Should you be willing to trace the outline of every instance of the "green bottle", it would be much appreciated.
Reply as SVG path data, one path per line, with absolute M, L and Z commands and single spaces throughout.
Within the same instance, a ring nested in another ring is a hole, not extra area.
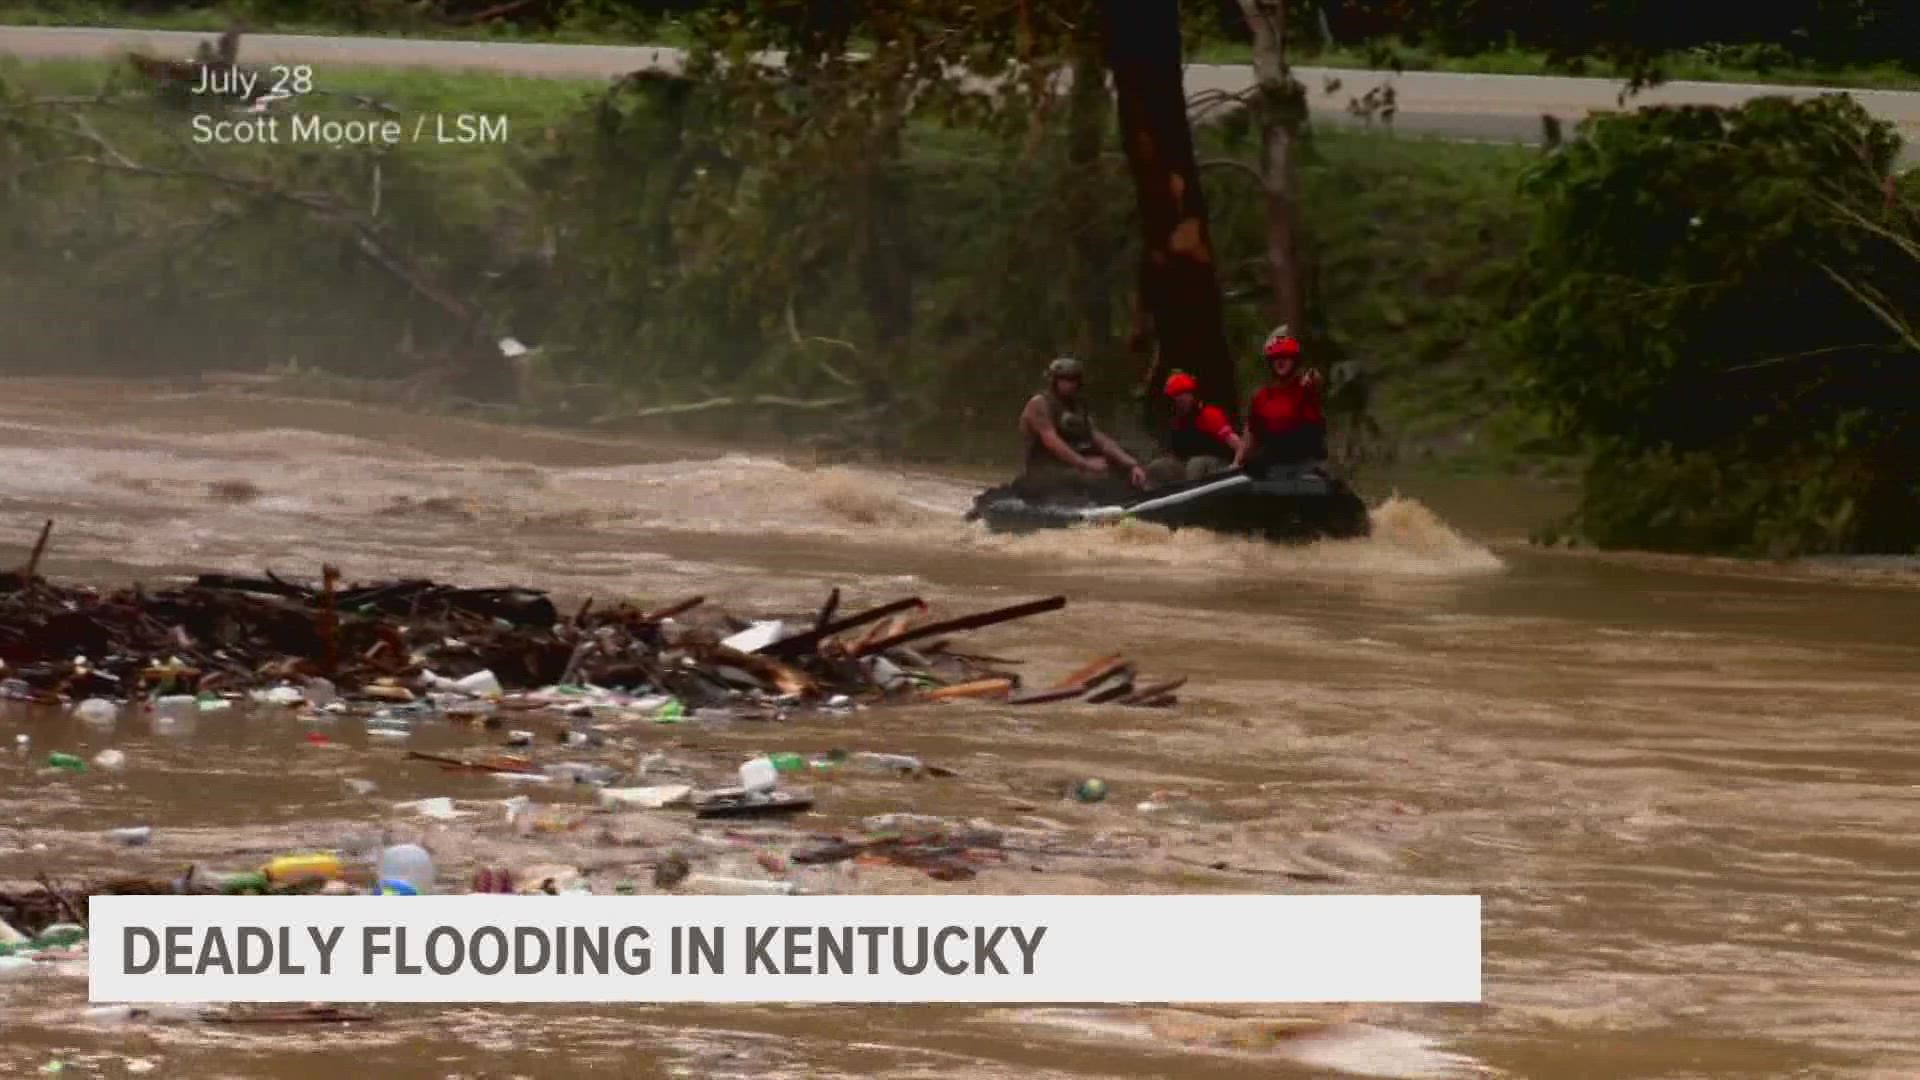
M 80 773 L 86 771 L 86 764 L 80 757 L 60 752 L 52 752 L 48 758 L 48 766 L 73 773 Z
M 807 767 L 807 761 L 801 754 L 790 752 L 781 752 L 768 755 L 769 760 L 774 766 L 777 772 L 786 773 L 804 771 Z
M 229 895 L 253 893 L 262 895 L 268 891 L 270 883 L 266 875 L 258 872 L 249 872 L 236 874 L 220 883 L 220 892 Z

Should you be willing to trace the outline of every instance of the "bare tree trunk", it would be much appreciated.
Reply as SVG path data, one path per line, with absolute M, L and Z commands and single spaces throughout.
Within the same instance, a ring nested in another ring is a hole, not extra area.
M 1184 87 L 1179 12 L 1176 0 L 1100 0 L 1107 57 L 1114 76 L 1122 143 L 1134 178 L 1142 240 L 1141 290 L 1159 347 L 1151 382 L 1158 383 L 1173 366 L 1194 375 L 1202 398 L 1237 416 L 1238 393 L 1233 360 L 1226 340 L 1222 298 L 1189 121 Z M 1148 394 L 1150 418 L 1158 395 Z
M 1100 216 L 1101 155 L 1104 132 L 1111 112 L 1104 60 L 1096 45 L 1082 45 L 1075 55 L 1071 73 L 1067 187 L 1066 194 L 1072 249 L 1071 290 L 1076 326 L 1074 350 L 1078 356 L 1096 363 L 1112 351 L 1112 303 L 1111 268 L 1113 253 Z
M 1268 216 L 1267 257 L 1276 315 L 1297 336 L 1304 331 L 1305 303 L 1296 236 L 1298 214 L 1294 144 L 1306 112 L 1303 87 L 1292 77 L 1286 57 L 1286 13 L 1284 0 L 1238 0 L 1253 36 L 1253 65 L 1257 88 L 1254 107 L 1260 128 L 1263 153 L 1260 169 Z

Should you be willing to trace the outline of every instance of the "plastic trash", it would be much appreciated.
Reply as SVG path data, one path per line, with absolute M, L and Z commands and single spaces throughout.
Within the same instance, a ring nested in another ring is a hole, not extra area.
M 439 820 L 452 820 L 462 815 L 454 808 L 453 800 L 449 797 L 438 797 L 397 804 L 395 809 L 413 813 Z
M 757 757 L 741 765 L 739 771 L 742 788 L 749 793 L 767 793 L 774 789 L 778 781 L 778 770 L 772 761 L 765 757 Z
M 1083 803 L 1096 803 L 1102 801 L 1107 797 L 1108 789 L 1107 784 L 1103 780 L 1096 778 L 1090 778 L 1080 782 L 1073 791 L 1073 798 Z
M 890 690 L 905 684 L 908 679 L 904 671 L 883 657 L 873 657 L 869 662 L 869 668 L 873 681 L 883 689 Z
M 678 698 L 672 698 L 659 708 L 653 717 L 656 723 L 677 723 L 683 721 L 686 716 L 686 707 Z
M 793 895 L 800 891 L 793 882 L 733 878 L 701 874 L 695 874 L 686 879 L 686 885 L 700 891 L 739 895 Z
M 253 693 L 252 699 L 262 703 L 280 706 L 293 706 L 305 702 L 305 694 L 300 690 L 290 686 L 277 686 L 267 690 Z
M 430 671 L 422 673 L 422 682 L 433 691 L 461 694 L 473 697 L 489 698 L 501 696 L 505 691 L 492 670 L 484 669 L 459 679 L 448 679 Z
M 299 882 L 332 880 L 340 876 L 341 866 L 337 857 L 326 853 L 314 853 L 277 857 L 262 868 L 261 873 L 271 883 L 277 885 Z
M 204 693 L 197 696 L 196 700 L 199 711 L 203 713 L 225 711 L 232 708 L 232 702 L 216 694 Z
M 808 766 L 808 760 L 798 753 L 788 752 L 779 752 L 767 756 L 778 772 L 787 773 L 804 771 Z
M 377 788 L 377 784 L 373 781 L 362 778 L 348 778 L 342 781 L 351 793 L 364 796 L 373 793 Z
M 462 691 L 480 697 L 498 697 L 505 692 L 496 675 L 490 670 L 483 670 L 462 678 L 455 683 L 456 687 Z
M 273 883 L 265 872 L 255 872 L 230 875 L 220 880 L 217 886 L 222 894 L 231 895 L 266 892 Z
M 621 774 L 620 770 L 610 766 L 573 762 L 560 762 L 544 766 L 543 771 L 548 778 L 581 783 L 605 785 L 619 778 Z
M 107 831 L 107 836 L 114 841 L 125 846 L 143 846 L 149 843 L 152 837 L 153 831 L 152 826 L 136 826 L 111 829 Z
M 525 730 L 513 730 L 508 733 L 507 746 L 531 746 L 536 738 L 533 732 Z
M 858 752 L 849 756 L 848 762 L 871 769 L 892 771 L 917 772 L 924 770 L 924 764 L 916 757 L 905 755 L 868 752 Z
M 434 891 L 435 869 L 431 855 L 423 848 L 414 844 L 402 844 L 386 848 L 382 853 L 378 866 L 379 890 L 382 895 L 430 895 Z
M 86 769 L 86 763 L 77 756 L 61 752 L 53 752 L 48 755 L 47 764 L 53 768 L 73 773 L 83 773 Z
M 125 753 L 117 749 L 104 749 L 93 757 L 92 764 L 96 767 L 105 771 L 119 771 L 125 768 L 127 760 Z
M 663 785 L 647 787 L 623 788 L 604 788 L 599 793 L 599 800 L 602 805 L 611 808 L 659 809 L 683 804 L 691 799 L 693 788 L 689 785 Z
M 307 680 L 302 691 L 303 700 L 312 708 L 322 708 L 338 700 L 338 690 L 330 680 L 315 677 Z
M 752 653 L 769 645 L 787 636 L 787 628 L 783 622 L 777 620 L 756 622 L 744 630 L 723 639 L 720 643 L 722 647 L 745 653 Z
M 177 722 L 189 721 L 197 717 L 200 710 L 198 700 L 191 695 L 167 695 L 155 699 L 153 705 L 155 716 L 157 720 Z
M 97 725 L 112 725 L 117 719 L 119 710 L 115 704 L 102 698 L 88 698 L 75 706 L 73 713 L 81 722 Z

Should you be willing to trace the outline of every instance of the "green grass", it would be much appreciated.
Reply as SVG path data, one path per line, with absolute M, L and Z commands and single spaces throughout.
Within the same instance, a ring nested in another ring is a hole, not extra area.
M 1515 186 L 1537 151 L 1335 129 L 1317 134 L 1301 161 L 1304 238 L 1318 266 L 1318 305 L 1343 356 L 1363 362 L 1377 378 L 1374 415 L 1419 460 L 1429 454 L 1477 472 L 1531 468 L 1554 448 L 1511 403 L 1499 353 L 1513 269 L 1533 226 L 1532 211 Z M 412 115 L 423 112 L 482 112 L 508 115 L 513 131 L 507 146 L 403 146 L 389 173 L 389 220 L 424 229 L 423 244 L 451 237 L 490 237 L 488 247 L 522 252 L 535 243 L 523 226 L 535 201 L 514 161 L 595 94 L 596 85 L 474 73 L 366 68 L 340 71 L 328 89 L 368 95 Z M 1016 189 L 1036 178 L 1001 171 L 978 134 L 916 124 L 912 141 L 919 237 L 932 250 L 945 252 L 922 285 L 927 302 L 964 311 L 980 304 L 980 267 L 1026 258 L 982 239 L 999 235 L 1033 203 Z M 1248 344 L 1248 379 L 1256 366 L 1250 348 L 1268 327 L 1263 276 L 1265 212 L 1258 190 L 1239 170 L 1209 170 L 1205 173 L 1218 253 L 1227 278 L 1231 340 Z M 102 61 L 0 62 L 0 76 L 36 95 L 79 95 L 135 89 L 139 84 L 126 66 Z M 108 110 L 99 120 L 106 135 L 137 160 L 160 161 L 167 132 L 152 130 L 150 111 L 119 120 Z M 1105 194 L 1116 236 L 1131 235 L 1131 201 L 1116 157 L 1112 191 Z M 1001 320 L 1051 323 L 1044 282 L 1033 283 L 1032 309 L 995 308 Z M 1221 132 L 1203 130 L 1203 156 L 1252 158 L 1250 151 L 1220 145 Z M 985 401 L 986 371 L 969 369 L 952 392 Z M 996 448 L 1004 439 L 1005 420 L 995 413 L 978 418 L 981 437 Z M 929 320 L 930 348 L 963 349 L 967 334 L 950 340 Z M 147 188 L 130 188 L 131 207 L 147 207 Z M 949 361 L 1005 362 L 1005 358 L 951 354 Z M 962 431 L 951 435 L 951 449 L 977 444 Z M 1032 222 L 1042 245 L 1054 222 Z M 227 150 L 207 155 L 209 167 L 222 168 Z M 305 185 L 311 179 L 297 170 L 287 175 Z

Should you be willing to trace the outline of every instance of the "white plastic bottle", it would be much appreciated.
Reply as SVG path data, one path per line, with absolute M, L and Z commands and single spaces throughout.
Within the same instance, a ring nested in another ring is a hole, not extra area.
M 769 758 L 762 756 L 748 761 L 741 766 L 739 772 L 742 787 L 750 794 L 761 794 L 770 793 L 777 784 L 777 769 Z
M 435 882 L 435 869 L 431 855 L 424 848 L 414 844 L 402 844 L 384 848 L 379 862 L 378 875 L 381 894 L 428 895 L 433 893 Z

